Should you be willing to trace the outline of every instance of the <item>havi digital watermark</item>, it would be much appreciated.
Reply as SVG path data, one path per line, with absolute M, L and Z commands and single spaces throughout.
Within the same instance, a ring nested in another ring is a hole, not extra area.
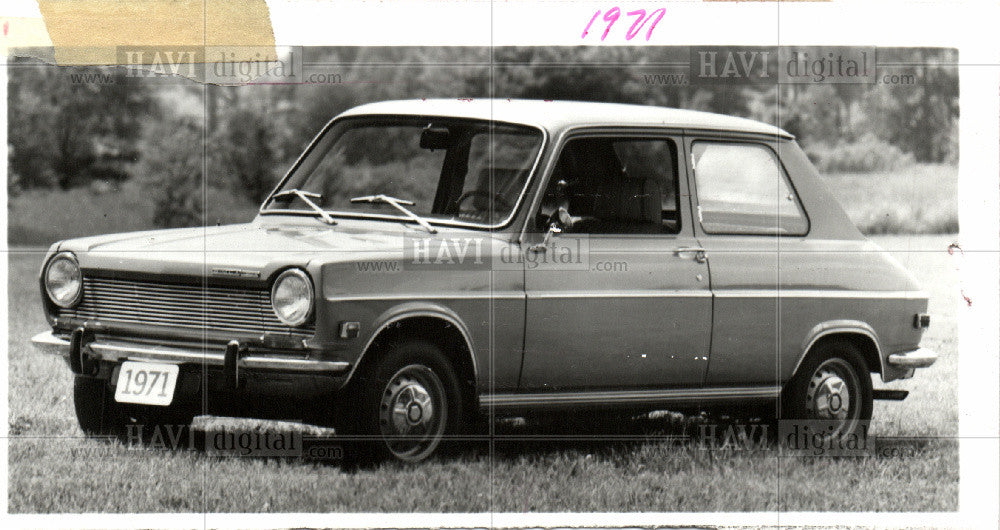
M 534 269 L 542 267 L 563 270 L 590 270 L 590 242 L 588 236 L 575 234 L 556 238 L 552 237 L 543 239 L 540 235 L 534 239 L 542 240 L 537 244 L 521 244 L 488 236 L 438 236 L 432 237 L 408 236 L 403 239 L 403 257 L 400 265 L 403 270 L 509 270 Z
M 876 83 L 877 58 L 875 47 L 849 47 L 843 46 L 821 47 L 744 47 L 710 46 L 690 48 L 688 82 L 693 84 L 761 84 L 840 83 Z

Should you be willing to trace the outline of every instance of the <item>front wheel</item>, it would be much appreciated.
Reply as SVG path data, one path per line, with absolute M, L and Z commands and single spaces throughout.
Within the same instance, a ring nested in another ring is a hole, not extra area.
M 189 441 L 190 428 L 194 415 L 192 411 L 186 409 L 136 405 L 124 405 L 115 401 L 113 389 L 103 380 L 77 375 L 74 379 L 74 406 L 79 426 L 87 436 L 100 437 L 115 437 L 124 442 L 149 442 L 167 448 L 178 448 Z
M 89 436 L 117 436 L 123 434 L 127 419 L 121 407 L 114 400 L 113 393 L 104 380 L 76 375 L 74 379 L 74 406 L 78 423 L 85 434 Z
M 413 340 L 394 345 L 357 380 L 361 404 L 354 422 L 356 432 L 375 439 L 365 445 L 376 459 L 390 458 L 405 462 L 419 462 L 431 456 L 442 444 L 448 436 L 459 433 L 463 420 L 462 397 L 458 378 L 451 363 L 438 346 L 425 341 Z M 353 411 L 339 411 L 349 414 Z
M 787 421 L 801 421 L 805 424 L 812 422 L 823 429 L 827 438 L 846 439 L 858 435 L 865 423 L 871 419 L 873 407 L 873 392 L 871 378 L 866 364 L 855 346 L 848 341 L 831 341 L 820 344 L 808 354 L 802 365 L 783 390 L 781 405 L 781 419 Z

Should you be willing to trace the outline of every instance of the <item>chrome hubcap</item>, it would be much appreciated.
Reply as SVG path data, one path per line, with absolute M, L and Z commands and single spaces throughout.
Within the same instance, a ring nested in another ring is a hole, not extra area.
M 407 419 L 411 424 L 415 424 L 419 422 L 423 415 L 421 406 L 417 403 L 414 402 L 409 406 Z
M 419 365 L 410 365 L 399 370 L 390 380 L 383 391 L 380 407 L 380 430 L 387 447 L 398 458 L 405 460 L 420 460 L 429 455 L 439 443 L 444 432 L 446 415 L 443 404 L 444 391 L 441 381 L 429 368 Z
M 855 405 L 852 401 L 852 394 L 860 385 L 852 367 L 843 359 L 834 358 L 826 361 L 817 368 L 811 377 L 806 397 L 806 406 L 812 417 L 822 420 L 831 420 L 843 422 L 842 429 L 857 418 L 858 412 Z
M 399 380 L 395 389 L 388 397 L 391 403 L 392 423 L 396 434 L 403 434 L 420 433 L 434 421 L 434 407 L 428 391 L 417 381 L 404 377 Z
M 829 374 L 816 374 L 821 377 L 827 375 L 820 381 L 813 400 L 816 414 L 820 419 L 837 419 L 842 420 L 847 419 L 850 408 L 850 393 L 844 380 L 837 375 Z

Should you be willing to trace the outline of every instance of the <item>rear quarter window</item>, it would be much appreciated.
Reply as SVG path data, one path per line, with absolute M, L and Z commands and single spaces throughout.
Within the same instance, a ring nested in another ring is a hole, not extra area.
M 692 150 L 699 219 L 704 231 L 711 234 L 782 235 L 805 235 L 808 231 L 808 220 L 783 168 L 774 152 L 763 144 L 735 142 L 698 141 L 693 143 Z

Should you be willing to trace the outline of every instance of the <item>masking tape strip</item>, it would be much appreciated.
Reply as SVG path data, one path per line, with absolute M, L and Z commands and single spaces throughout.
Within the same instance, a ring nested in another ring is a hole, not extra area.
M 139 57 L 167 57 L 192 63 L 275 61 L 277 57 L 269 10 L 265 0 L 136 0 L 125 2 L 118 0 L 39 0 L 38 5 L 42 18 L 8 17 L 0 20 L 3 30 L 5 51 L 19 55 L 27 55 L 59 65 L 135 65 L 136 50 L 143 52 Z M 157 56 L 156 49 L 165 53 Z

